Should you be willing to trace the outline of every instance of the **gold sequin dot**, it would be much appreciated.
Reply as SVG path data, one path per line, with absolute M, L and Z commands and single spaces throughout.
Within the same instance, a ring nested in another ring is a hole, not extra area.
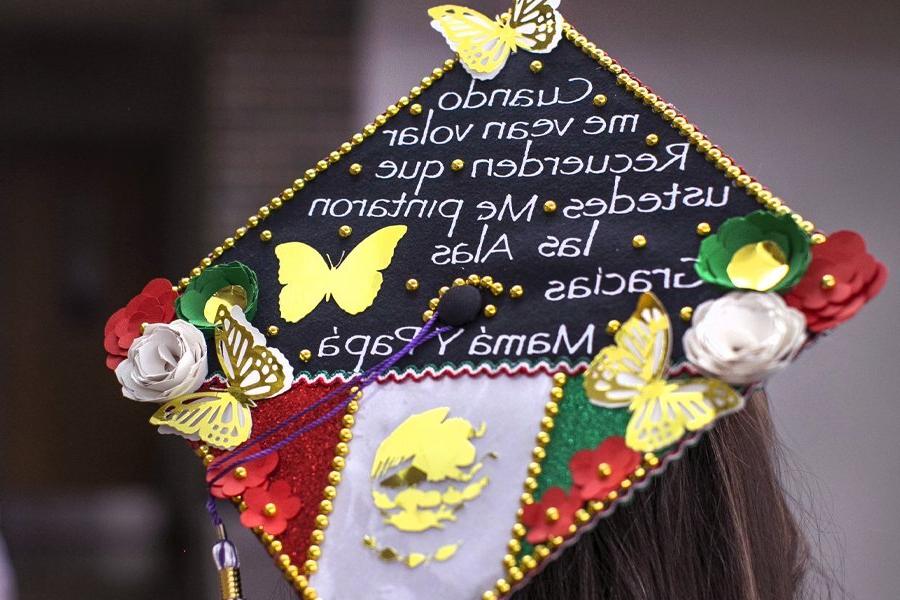
M 602 94 L 597 94 L 593 99 L 593 104 L 597 107 L 602 107 L 606 105 L 608 101 L 608 97 Z
M 706 222 L 702 222 L 697 225 L 696 230 L 697 234 L 701 236 L 706 236 L 710 234 L 712 229 L 709 223 Z
M 548 200 L 543 204 L 543 209 L 546 214 L 552 214 L 556 212 L 558 208 L 557 203 L 553 200 Z
M 451 162 L 451 168 L 454 172 L 458 172 L 462 170 L 465 166 L 465 161 L 461 159 L 456 159 Z
M 543 63 L 539 60 L 535 60 L 531 62 L 529 66 L 530 70 L 534 73 L 538 73 L 542 71 L 543 67 Z
M 434 316 L 434 312 L 431 310 L 427 310 L 423 312 L 422 317 L 422 321 L 426 323 L 430 321 Z
M 483 313 L 485 317 L 490 318 L 494 317 L 497 313 L 497 308 L 494 304 L 489 304 L 484 307 Z
M 837 284 L 837 280 L 835 276 L 830 274 L 825 274 L 821 279 L 821 285 L 822 289 L 826 290 L 830 290 L 834 288 Z
M 621 326 L 621 322 L 617 320 L 613 319 L 608 322 L 606 328 L 606 332 L 611 335 L 615 334 L 619 330 Z
M 653 133 L 646 136 L 645 140 L 646 146 L 653 147 L 657 146 L 660 140 L 658 134 Z
M 509 296 L 514 299 L 521 298 L 524 294 L 524 288 L 520 285 L 513 285 L 509 290 Z
M 411 115 L 416 116 L 420 115 L 423 111 L 423 108 L 421 104 L 417 103 L 410 105 L 409 111 Z
M 307 349 L 304 349 L 299 352 L 298 356 L 302 362 L 308 362 L 312 359 L 312 354 L 311 350 Z
M 353 163 L 349 168 L 349 173 L 354 176 L 358 175 L 362 172 L 363 168 L 361 164 L 359 163 Z
M 343 238 L 347 238 L 351 236 L 353 231 L 351 226 L 344 225 L 339 228 L 338 233 L 339 237 Z
M 418 291 L 419 287 L 419 281 L 413 278 L 411 278 L 406 281 L 405 285 L 405 289 L 410 292 Z
M 690 306 L 686 306 L 681 308 L 679 314 L 681 319 L 685 322 L 690 322 L 693 316 L 694 309 Z
M 638 234 L 633 237 L 632 242 L 632 246 L 636 249 L 641 249 L 647 246 L 647 240 L 644 235 Z
M 278 327 L 274 325 L 270 325 L 267 329 L 267 334 L 271 337 L 277 336 L 279 333 L 279 329 Z
M 260 240 L 264 242 L 268 242 L 271 241 L 273 236 L 271 231 L 269 230 L 265 230 L 260 233 Z
M 827 239 L 825 235 L 821 233 L 816 233 L 811 236 L 811 240 L 812 244 L 816 245 L 824 243 Z

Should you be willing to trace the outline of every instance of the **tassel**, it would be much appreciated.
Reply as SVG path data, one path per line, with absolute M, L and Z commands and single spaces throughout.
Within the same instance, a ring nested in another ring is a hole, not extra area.
M 217 528 L 218 540 L 212 549 L 213 558 L 219 574 L 221 600 L 242 600 L 241 586 L 239 566 L 239 560 L 236 548 L 233 543 L 228 540 L 224 525 L 220 524 Z

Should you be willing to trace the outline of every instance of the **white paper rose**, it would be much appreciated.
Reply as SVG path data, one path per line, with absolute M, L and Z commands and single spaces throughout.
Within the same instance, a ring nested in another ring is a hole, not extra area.
M 683 335 L 683 346 L 688 360 L 704 373 L 732 384 L 743 385 L 761 381 L 787 366 L 797 354 L 806 340 L 805 317 L 801 312 L 788 306 L 780 295 L 772 293 L 751 293 L 733 292 L 714 300 L 703 303 L 695 310 L 692 327 Z
M 206 378 L 208 370 L 206 341 L 202 332 L 194 326 L 182 320 L 176 320 L 169 324 L 151 324 L 147 326 L 142 336 L 134 340 L 128 351 L 126 359 L 116 368 L 115 372 L 126 398 L 143 402 L 164 402 L 179 396 L 189 394 L 197 390 Z

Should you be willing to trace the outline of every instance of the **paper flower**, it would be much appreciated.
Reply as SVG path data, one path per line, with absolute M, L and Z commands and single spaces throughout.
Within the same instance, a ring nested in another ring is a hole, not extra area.
M 170 280 L 159 278 L 149 282 L 140 294 L 134 297 L 128 304 L 111 315 L 106 324 L 104 331 L 104 347 L 107 353 L 106 366 L 113 370 L 124 360 L 134 339 L 141 335 L 141 328 L 144 323 L 170 323 L 175 315 L 174 305 L 177 295 Z
M 805 314 L 809 330 L 818 333 L 832 328 L 854 316 L 864 305 L 881 291 L 887 279 L 887 268 L 867 252 L 865 242 L 859 234 L 851 231 L 839 231 L 828 237 L 827 242 L 812 247 L 812 262 L 806 275 L 786 298 L 788 304 L 800 310 Z
M 623 437 L 614 436 L 606 439 L 595 450 L 583 450 L 574 454 L 570 462 L 570 470 L 575 486 L 573 493 L 577 493 L 582 500 L 603 500 L 613 491 L 618 489 L 623 480 L 631 476 L 641 463 L 641 454 L 628 447 Z
M 239 261 L 225 264 L 215 265 L 208 268 L 197 277 L 193 278 L 176 302 L 176 310 L 179 318 L 187 321 L 205 333 L 211 333 L 215 327 L 213 323 L 218 306 L 224 304 L 229 308 L 236 305 L 241 307 L 248 320 L 252 320 L 256 313 L 259 287 L 255 272 Z
M 250 488 L 244 493 L 243 500 L 247 507 L 241 514 L 240 519 L 244 526 L 251 529 L 261 527 L 264 532 L 271 535 L 278 535 L 284 532 L 287 527 L 287 521 L 299 513 L 301 506 L 300 498 L 292 495 L 290 484 L 286 481 L 280 480 L 272 483 L 268 489 L 262 487 Z
M 806 341 L 805 319 L 802 313 L 788 306 L 780 295 L 769 293 L 749 293 L 733 292 L 714 300 L 703 303 L 694 311 L 693 326 L 683 335 L 683 347 L 688 360 L 704 373 L 732 384 L 743 385 L 761 381 L 788 365 Z
M 258 487 L 264 484 L 268 477 L 278 464 L 279 459 L 277 451 L 242 465 L 231 470 L 213 483 L 210 488 L 210 492 L 214 497 L 224 499 L 241 495 L 248 489 Z M 248 456 L 261 450 L 260 445 L 254 445 L 241 454 Z M 207 472 L 207 482 L 211 482 L 220 472 L 212 469 Z
M 125 397 L 136 401 L 160 403 L 196 391 L 206 378 L 208 369 L 206 340 L 201 332 L 189 323 L 177 320 L 169 324 L 152 324 L 147 326 L 143 335 L 135 340 L 128 352 L 127 358 L 119 364 L 115 371 Z
M 789 215 L 778 216 L 766 211 L 756 211 L 744 217 L 733 217 L 722 224 L 717 233 L 707 238 L 701 243 L 699 256 L 695 268 L 699 276 L 707 282 L 729 289 L 745 289 L 763 292 L 787 290 L 795 285 L 807 270 L 810 259 L 810 243 L 807 235 Z
M 528 528 L 526 539 L 529 543 L 536 544 L 558 536 L 568 536 L 570 527 L 574 524 L 576 511 L 582 507 L 582 501 L 575 495 L 567 495 L 561 488 L 553 487 L 546 491 L 540 501 L 527 505 L 523 509 L 522 524 Z

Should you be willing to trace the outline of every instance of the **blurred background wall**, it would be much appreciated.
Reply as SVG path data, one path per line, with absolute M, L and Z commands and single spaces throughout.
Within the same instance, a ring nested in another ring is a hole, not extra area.
M 0 375 L 0 527 L 9 547 L 22 600 L 60 598 L 104 600 L 213 598 L 200 466 L 186 447 L 152 433 L 143 411 L 123 400 L 103 363 L 102 330 L 106 318 L 153 276 L 178 277 L 213 244 L 450 54 L 429 23 L 422 0 L 178 0 L 3 0 L 0 4 L 0 222 L 3 228 Z M 900 91 L 900 11 L 897 4 L 872 0 L 728 3 L 699 0 L 645 2 L 562 0 L 569 20 L 680 109 L 745 166 L 824 229 L 858 229 L 895 274 L 881 298 L 832 337 L 818 344 L 770 388 L 780 431 L 796 462 L 785 481 L 815 518 L 808 525 L 821 557 L 854 598 L 894 599 L 900 586 L 900 523 L 894 509 L 900 490 L 898 368 L 900 241 L 895 172 L 900 153 L 900 130 L 894 99 Z M 263 551 L 235 525 L 244 561 L 248 598 L 290 598 Z M 473 0 L 467 4 L 486 12 L 505 10 L 507 0 Z

